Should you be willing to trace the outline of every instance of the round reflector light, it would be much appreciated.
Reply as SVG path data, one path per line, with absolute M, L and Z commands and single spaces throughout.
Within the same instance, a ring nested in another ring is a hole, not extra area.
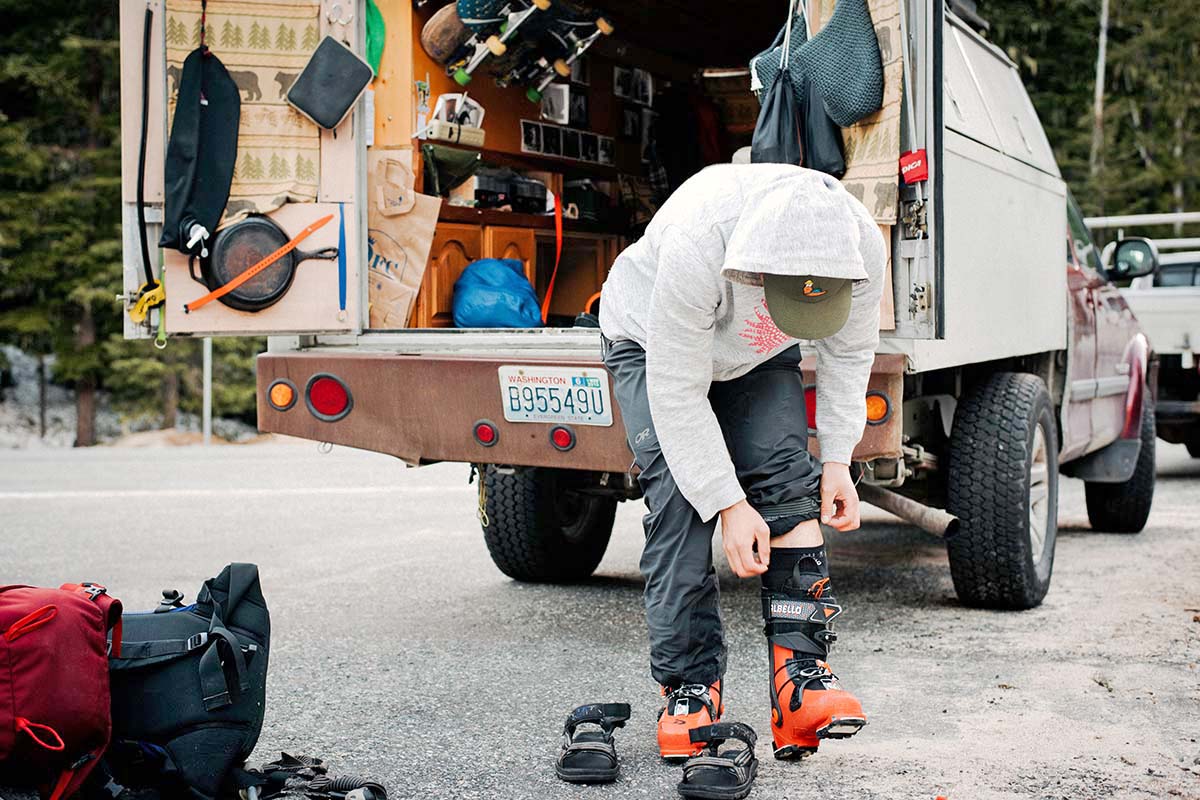
M 498 440 L 499 436 L 499 432 L 495 425 L 487 420 L 482 420 L 475 423 L 473 430 L 473 434 L 476 441 L 480 444 L 486 447 L 492 447 Z
M 881 392 L 873 391 L 866 394 L 866 415 L 868 423 L 874 425 L 881 424 L 889 419 L 891 410 L 890 403 L 886 395 Z
M 268 390 L 268 398 L 269 402 L 276 410 L 285 411 L 289 409 L 294 405 L 296 398 L 295 388 L 289 380 L 281 379 L 272 383 Z
M 319 419 L 330 422 L 342 419 L 349 413 L 352 407 L 352 398 L 349 390 L 341 380 L 329 374 L 319 374 L 310 379 L 306 392 L 307 404 L 311 413 Z
M 575 438 L 574 433 L 568 428 L 559 426 L 552 429 L 550 433 L 550 440 L 552 445 L 557 449 L 561 451 L 566 451 L 572 449 L 575 443 Z

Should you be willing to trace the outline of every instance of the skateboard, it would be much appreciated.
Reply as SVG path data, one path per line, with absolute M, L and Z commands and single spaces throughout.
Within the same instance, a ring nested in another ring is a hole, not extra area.
M 508 43 L 534 21 L 538 14 L 551 6 L 551 0 L 457 0 L 457 2 L 439 10 L 423 27 L 421 35 L 422 45 L 430 56 L 444 65 L 447 73 L 460 85 L 464 86 L 470 83 L 473 73 L 490 57 L 503 56 L 508 50 Z
M 609 35 L 615 30 L 608 20 L 587 7 L 565 0 L 557 0 L 544 18 L 535 42 L 496 76 L 497 83 L 503 86 L 516 84 L 527 86 L 526 96 L 532 102 L 540 102 L 545 88 L 557 78 L 569 78 L 573 63 L 585 53 L 599 37 Z

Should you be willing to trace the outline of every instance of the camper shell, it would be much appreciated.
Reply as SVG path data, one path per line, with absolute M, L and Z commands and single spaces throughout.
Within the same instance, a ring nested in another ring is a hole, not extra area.
M 1024 609 L 1039 604 L 1049 585 L 1055 540 L 1059 465 L 1112 492 L 1130 485 L 1143 452 L 1142 401 L 1151 353 L 1124 301 L 1086 254 L 1091 244 L 1017 70 L 1007 55 L 941 1 L 875 0 L 870 4 L 884 60 L 902 63 L 905 81 L 890 78 L 886 90 L 901 121 L 895 151 L 920 151 L 929 179 L 909 186 L 888 169 L 877 183 L 891 208 L 889 287 L 881 307 L 881 341 L 868 392 L 882 399 L 853 456 L 875 501 L 947 537 L 958 596 L 973 605 Z M 453 283 L 467 262 L 486 256 L 516 257 L 542 297 L 555 261 L 554 217 L 443 204 L 409 328 L 370 328 L 367 205 L 372 201 L 371 154 L 384 152 L 409 164 L 422 184 L 421 131 L 439 94 L 461 91 L 419 46 L 422 27 L 441 4 L 377 1 L 389 31 L 373 91 L 336 132 L 320 131 L 321 183 L 315 205 L 345 215 L 351 300 L 343 310 L 334 306 L 329 269 L 300 267 L 295 299 L 271 311 L 180 317 L 175 296 L 140 324 L 125 323 L 128 336 L 270 334 L 268 351 L 257 359 L 260 430 L 388 453 L 414 466 L 442 461 L 469 463 L 481 484 L 480 517 L 490 552 L 502 571 L 522 581 L 569 580 L 590 574 L 604 553 L 617 501 L 639 496 L 635 468 L 611 394 L 602 425 L 520 420 L 507 412 L 499 377 L 514 368 L 584 375 L 603 373 L 598 329 L 577 325 L 524 330 L 477 330 L 452 328 Z M 602 8 L 617 30 L 590 50 L 590 115 L 616 139 L 613 167 L 523 152 L 518 120 L 539 118 L 518 87 L 498 88 L 480 72 L 467 89 L 487 110 L 484 162 L 526 173 L 548 174 L 551 188 L 578 177 L 616 182 L 622 170 L 641 168 L 637 143 L 623 141 L 618 130 L 625 104 L 613 100 L 620 69 L 645 71 L 661 81 L 732 76 L 747 83 L 725 109 L 732 135 L 749 137 L 756 107 L 742 66 L 780 29 L 787 4 L 756 1 L 728 21 L 727 4 L 696 3 L 685 14 L 671 7 L 615 0 Z M 585 309 L 629 235 L 626 228 L 568 218 L 550 317 L 570 320 Z M 122 2 L 127 305 L 133 305 L 140 285 L 136 186 L 143 3 Z M 161 165 L 169 107 L 163 37 L 177 0 L 150 0 L 160 15 L 149 52 L 151 96 L 146 218 L 153 242 L 161 215 Z M 318 26 L 364 52 L 364 3 L 321 0 Z M 167 292 L 202 293 L 187 277 L 185 258 L 166 253 Z M 324 413 L 313 389 L 345 398 L 341 414 Z M 1140 528 L 1138 521 L 1097 512 L 1099 524 Z M 290 387 L 289 403 L 274 402 L 277 386 Z M 815 381 L 811 358 L 802 363 L 806 385 Z

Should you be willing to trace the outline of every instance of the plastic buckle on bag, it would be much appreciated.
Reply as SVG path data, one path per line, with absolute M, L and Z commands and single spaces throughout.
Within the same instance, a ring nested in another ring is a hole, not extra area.
M 106 594 L 108 590 L 104 586 L 90 582 L 84 582 L 80 584 L 81 590 L 88 595 L 90 599 L 94 601 L 99 596 Z
M 187 653 L 204 646 L 207 643 L 209 636 L 208 632 L 202 632 L 193 635 L 188 638 L 186 645 Z

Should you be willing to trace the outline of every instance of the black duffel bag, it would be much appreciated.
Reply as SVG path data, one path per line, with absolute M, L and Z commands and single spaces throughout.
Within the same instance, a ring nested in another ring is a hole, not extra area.
M 263 724 L 271 619 L 260 587 L 258 569 L 254 564 L 232 563 L 203 585 L 193 605 L 182 606 L 177 592 L 164 592 L 164 601 L 154 613 L 126 613 L 122 619 L 124 633 L 120 658 L 110 658 L 114 742 L 105 759 L 121 784 L 157 788 L 172 795 L 209 799 L 233 787 L 257 741 Z

